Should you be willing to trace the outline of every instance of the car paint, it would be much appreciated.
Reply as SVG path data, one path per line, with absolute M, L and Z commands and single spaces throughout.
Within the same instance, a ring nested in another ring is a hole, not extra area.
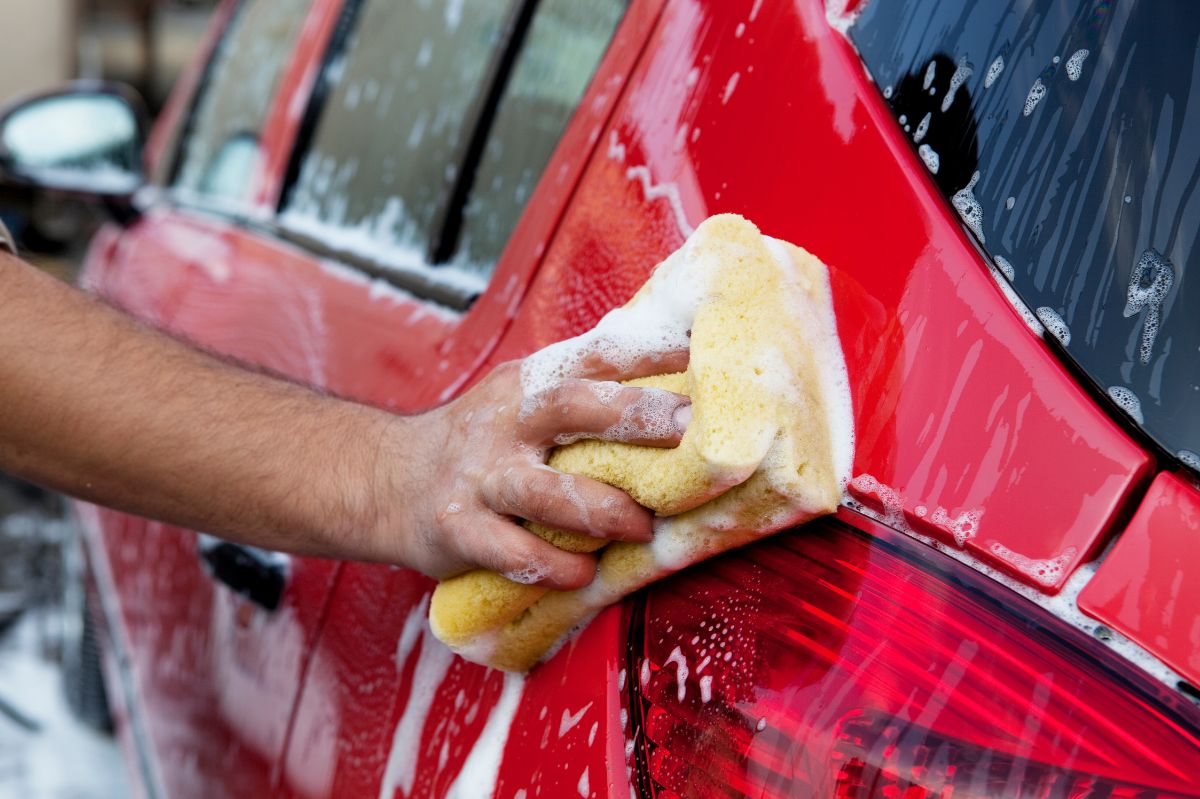
M 891 522 L 954 546 L 952 519 L 978 514 L 964 552 L 1048 593 L 1061 589 L 1074 568 L 1097 553 L 1136 504 L 1154 469 L 1151 455 L 1104 414 L 1029 330 L 992 280 L 978 251 L 930 182 L 851 49 L 818 0 L 781 4 L 635 0 L 502 257 L 488 292 L 464 315 L 451 313 L 279 240 L 265 214 L 277 203 L 297 127 L 340 2 L 316 0 L 270 115 L 251 205 L 232 218 L 162 201 L 128 231 L 104 230 L 93 245 L 84 282 L 129 312 L 203 345 L 356 399 L 406 413 L 443 403 L 500 362 L 586 329 L 636 290 L 655 263 L 679 245 L 690 228 L 710 213 L 742 212 L 771 234 L 805 245 L 830 264 L 839 326 L 850 372 L 858 432 L 855 496 Z M 145 749 L 144 790 L 167 796 L 378 796 L 385 776 L 408 795 L 444 796 L 461 773 L 497 772 L 498 796 L 630 795 L 621 711 L 626 606 L 611 607 L 523 682 L 444 654 L 422 625 L 430 581 L 384 566 L 296 559 L 281 611 L 269 615 L 213 584 L 196 559 L 193 533 L 103 510 L 84 509 L 93 571 L 107 598 L 111 634 L 125 671 L 129 722 L 121 727 L 128 750 Z M 166 158 L 166 130 L 180 122 L 196 69 L 156 130 L 153 158 Z M 1033 560 L 1063 562 L 1053 579 L 1039 581 L 998 554 L 995 544 Z M 506 732 L 503 756 L 486 742 Z M 1123 570 L 1113 551 L 1101 569 Z

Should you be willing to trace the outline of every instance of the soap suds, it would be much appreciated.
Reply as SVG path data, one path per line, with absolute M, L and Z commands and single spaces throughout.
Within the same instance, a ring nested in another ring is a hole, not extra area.
M 972 231 L 981 243 L 985 242 L 982 226 L 983 222 L 983 211 L 982 207 L 973 194 L 973 190 L 980 178 L 980 172 L 975 170 L 967 186 L 955 193 L 952 198 L 952 204 L 964 222 Z
M 589 772 L 586 766 L 581 775 L 577 784 L 577 791 L 579 795 L 585 799 L 587 799 L 590 795 Z
M 712 698 L 712 684 L 713 678 L 710 674 L 699 678 L 699 686 L 701 702 L 706 705 Z
M 1037 308 L 1035 312 L 1038 319 L 1051 334 L 1065 347 L 1071 342 L 1071 334 L 1069 328 L 1065 321 L 1055 310 L 1047 306 L 1042 306 Z
M 531 562 L 521 569 L 504 572 L 504 577 L 513 582 L 525 585 L 531 585 L 537 583 L 547 575 L 548 569 L 544 563 Z
M 1174 271 L 1172 263 L 1152 248 L 1143 252 L 1131 273 L 1127 289 L 1127 301 L 1122 314 L 1127 319 L 1145 310 L 1139 354 L 1141 364 L 1149 364 L 1152 357 L 1153 347 L 1160 325 L 1161 306 L 1174 283 Z
M 1144 423 L 1144 417 L 1142 412 L 1140 400 L 1136 394 L 1128 388 L 1123 386 L 1112 386 L 1107 389 L 1108 394 L 1118 407 L 1140 425 Z
M 1033 333 L 1040 337 L 1044 334 L 1044 328 L 1033 312 L 1028 307 L 998 268 L 990 265 L 989 270 L 995 282 L 1004 296 Z
M 937 174 L 940 167 L 940 155 L 927 144 L 921 144 L 918 149 L 918 153 L 923 162 L 932 174 Z
M 1082 66 L 1084 61 L 1091 52 L 1087 49 L 1079 49 L 1072 54 L 1067 61 L 1065 67 L 1069 80 L 1074 81 L 1078 81 L 1082 74 Z
M 1013 266 L 1004 256 L 994 255 L 993 259 L 997 267 L 1006 279 L 1010 282 L 1015 281 L 1015 271 Z
M 923 81 L 923 89 L 928 90 L 930 89 L 936 76 L 936 61 L 931 60 L 928 65 L 924 74 Z
M 918 125 L 913 138 L 914 143 L 921 143 L 927 133 L 931 119 L 931 112 L 927 112 L 918 124 Z
M 1073 546 L 1068 546 L 1056 557 L 1045 559 L 1035 559 L 1012 550 L 1002 544 L 992 541 L 988 549 L 999 559 L 1008 564 L 1017 571 L 1040 585 L 1051 587 L 1061 580 L 1067 567 L 1074 561 L 1078 550 Z
M 1041 79 L 1037 78 L 1028 93 L 1024 104 L 1023 113 L 1023 117 L 1029 117 L 1046 94 L 1047 90 Z
M 974 68 L 967 60 L 965 56 L 960 58 L 952 75 L 948 89 L 942 101 L 940 108 L 943 113 L 947 112 L 953 103 L 958 90 L 973 73 Z
M 985 89 L 990 88 L 1003 71 L 1005 66 L 1003 55 L 998 55 L 989 66 L 985 75 L 984 84 Z

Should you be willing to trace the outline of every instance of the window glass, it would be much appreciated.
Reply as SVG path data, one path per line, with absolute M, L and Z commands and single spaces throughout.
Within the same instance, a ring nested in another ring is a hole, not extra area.
M 257 157 L 262 128 L 282 71 L 288 60 L 312 0 L 244 0 L 235 13 L 210 63 L 208 75 L 185 135 L 175 184 L 177 188 L 215 199 L 237 201 L 245 199 Z
M 1194 468 L 1200 467 L 1200 331 L 1194 309 L 1200 306 L 1200 191 L 1200 17 L 1192 0 L 1144 3 L 1079 0 L 955 3 L 935 0 L 868 3 L 850 32 L 854 43 L 940 189 L 993 258 L 999 280 L 1010 282 L 1039 320 L 1093 383 L 1167 450 Z
M 452 261 L 461 268 L 487 278 L 503 250 L 537 182 L 604 53 L 627 5 L 627 0 L 542 0 L 503 94 L 462 217 L 459 245 Z
M 516 3 L 497 0 L 368 0 L 359 10 L 343 54 L 334 57 L 326 68 L 327 92 L 309 151 L 304 156 L 281 219 L 285 226 L 399 271 L 428 272 L 427 256 L 438 220 L 457 177 L 457 169 L 470 132 L 471 113 L 486 91 L 486 78 L 497 57 L 505 24 L 511 19 Z M 487 283 L 473 274 L 453 273 L 442 277 L 480 291 Z

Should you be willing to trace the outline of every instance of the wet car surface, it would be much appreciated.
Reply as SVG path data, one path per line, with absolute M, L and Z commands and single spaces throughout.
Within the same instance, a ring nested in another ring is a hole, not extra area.
M 859 448 L 844 510 L 832 518 L 690 569 L 606 611 L 528 677 L 500 674 L 452 657 L 427 631 L 428 579 L 384 566 L 292 558 L 272 604 L 202 565 L 194 532 L 81 506 L 109 636 L 108 674 L 120 723 L 147 793 L 165 796 L 698 796 L 1077 795 L 1195 795 L 1200 753 L 1196 710 L 1178 686 L 1200 681 L 1187 621 L 1197 615 L 1195 565 L 1161 549 L 1134 560 L 1120 552 L 1152 482 L 1175 474 L 1181 496 L 1198 492 L 1176 458 L 1125 419 L 1054 337 L 1026 323 L 1023 303 L 1052 305 L 1073 333 L 1067 352 L 1088 370 L 1086 329 L 1058 299 L 1032 294 L 1035 257 L 1014 258 L 1011 279 L 997 265 L 1007 187 L 992 178 L 984 99 L 1003 96 L 1009 124 L 1045 124 L 1072 85 L 1100 72 L 1110 36 L 1024 115 L 1029 86 L 1015 60 L 986 88 L 987 68 L 1003 46 L 968 54 L 976 68 L 951 91 L 961 54 L 937 42 L 884 62 L 897 72 L 890 90 L 873 55 L 887 4 L 633 2 L 606 15 L 576 3 L 415 5 L 317 0 L 271 6 L 249 0 L 224 6 L 205 60 L 179 88 L 150 150 L 157 199 L 128 228 L 108 227 L 95 240 L 84 281 L 119 306 L 205 346 L 355 399 L 407 413 L 445 402 L 499 363 L 590 328 L 710 213 L 741 212 L 770 235 L 800 243 L 828 262 L 853 399 Z M 1115 572 L 1154 607 L 1179 606 L 1170 637 L 1138 626 L 1153 614 L 1081 613 L 1080 590 Z M 1141 243 L 1123 244 L 1104 320 L 1123 313 L 1121 282 L 1136 274 Z M 1150 361 L 1188 336 L 1166 294 Z M 1149 302 L 1122 323 L 1125 364 L 1138 371 Z M 974 136 L 962 153 L 942 141 L 941 106 Z M 254 82 L 240 80 L 245 60 L 270 67 Z M 932 98 L 910 112 L 907 104 L 914 84 Z M 1176 265 L 1185 262 L 1165 243 L 1148 243 Z M 1189 374 L 1183 354 L 1158 371 Z M 1044 55 L 1070 64 L 1070 42 Z M 937 175 L 920 145 L 939 145 Z M 403 30 L 405 20 L 428 27 L 425 39 Z M 411 34 L 411 47 L 380 45 Z

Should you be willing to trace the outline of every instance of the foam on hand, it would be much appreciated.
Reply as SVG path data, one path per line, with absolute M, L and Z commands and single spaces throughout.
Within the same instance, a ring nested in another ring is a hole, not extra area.
M 536 570 L 505 576 L 478 570 L 443 582 L 432 596 L 430 620 L 433 633 L 469 660 L 521 672 L 545 657 L 600 610 L 646 584 L 706 558 L 836 509 L 849 474 L 853 455 L 853 426 L 848 382 L 834 317 L 827 269 L 816 257 L 793 245 L 762 236 L 754 225 L 733 214 L 706 219 L 680 249 L 660 264 L 640 291 L 624 306 L 607 314 L 593 330 L 535 353 L 522 364 L 523 412 L 532 412 L 559 380 L 580 376 L 585 360 L 596 354 L 621 369 L 656 353 L 691 347 L 688 371 L 629 381 L 630 385 L 685 394 L 692 398 L 692 419 L 678 448 L 663 449 L 599 440 L 581 440 L 555 449 L 547 465 L 562 473 L 584 475 L 616 486 L 659 514 L 652 544 L 612 543 L 583 534 L 528 525 L 533 532 L 569 552 L 600 552 L 596 579 L 587 587 L 562 593 L 524 583 Z M 612 398 L 618 388 L 599 381 L 592 390 Z

